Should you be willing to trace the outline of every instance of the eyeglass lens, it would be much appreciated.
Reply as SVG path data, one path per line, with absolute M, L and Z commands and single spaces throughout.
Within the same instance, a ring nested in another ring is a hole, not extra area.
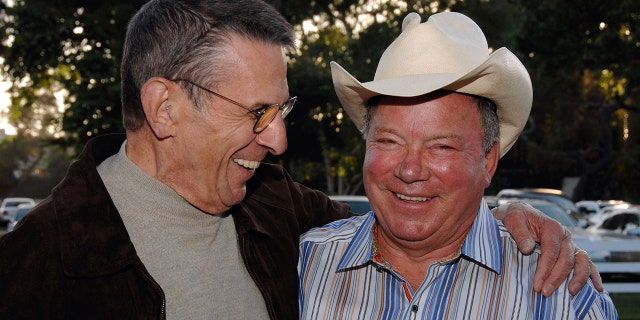
M 263 114 L 259 117 L 253 129 L 255 133 L 260 133 L 274 120 L 276 115 L 279 110 L 282 110 L 282 115 L 283 119 L 288 115 L 292 108 L 296 100 L 295 97 L 286 101 L 282 106 L 276 105 L 272 105 L 265 109 Z

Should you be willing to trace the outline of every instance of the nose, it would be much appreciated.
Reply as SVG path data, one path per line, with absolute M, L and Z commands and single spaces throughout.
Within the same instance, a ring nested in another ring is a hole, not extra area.
M 258 144 L 268 149 L 271 154 L 279 155 L 285 152 L 288 146 L 286 131 L 283 118 L 281 112 L 283 111 L 278 111 L 278 113 L 275 117 L 273 121 L 261 132 L 257 135 L 255 139 Z
M 426 166 L 425 160 L 422 156 L 422 154 L 420 151 L 412 150 L 407 150 L 404 156 L 400 160 L 400 161 L 396 167 L 396 176 L 400 179 L 406 183 L 411 183 L 420 180 L 428 179 L 427 175 L 429 171 Z

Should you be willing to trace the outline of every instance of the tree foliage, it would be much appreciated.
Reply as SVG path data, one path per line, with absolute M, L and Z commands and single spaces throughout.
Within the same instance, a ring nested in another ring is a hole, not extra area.
M 23 196 L 37 198 L 43 198 L 50 192 L 54 185 L 59 182 L 69 163 L 67 156 L 57 148 L 45 145 L 41 139 L 36 137 L 15 135 L 8 137 L 0 141 L 0 186 L 0 198 L 11 196 Z
M 0 28 L 3 39 L 4 74 L 13 84 L 11 91 L 12 103 L 9 113 L 9 121 L 19 128 L 33 127 L 34 123 L 29 116 L 47 106 L 55 108 L 53 94 L 62 89 L 69 93 L 65 103 L 65 111 L 61 117 L 55 117 L 55 111 L 46 113 L 53 116 L 44 119 L 44 126 L 53 125 L 58 134 L 53 136 L 57 145 L 76 147 L 78 151 L 90 137 L 109 132 L 122 131 L 119 80 L 119 68 L 126 23 L 133 13 L 145 1 L 64 1 L 22 0 L 9 7 L 4 7 L 3 14 L 4 22 Z
M 402 20 L 409 10 L 419 12 L 425 21 L 430 14 L 446 10 L 463 12 L 473 18 L 484 30 L 491 48 L 506 46 L 520 57 L 531 74 L 534 86 L 534 104 L 530 123 L 520 141 L 503 160 L 493 183 L 493 188 L 527 186 L 561 187 L 563 176 L 581 176 L 575 195 L 579 197 L 601 198 L 607 196 L 638 200 L 637 187 L 631 185 L 640 177 L 632 162 L 639 149 L 637 133 L 639 129 L 637 115 L 640 71 L 638 65 L 639 3 L 635 0 L 621 0 L 613 3 L 596 0 L 538 1 L 516 0 L 415 0 L 393 1 L 353 0 L 269 0 L 294 26 L 299 36 L 299 50 L 291 56 L 288 78 L 291 94 L 299 96 L 295 111 L 287 118 L 289 149 L 285 155 L 271 160 L 280 162 L 300 181 L 332 193 L 362 193 L 361 165 L 364 153 L 363 141 L 336 98 L 332 85 L 329 63 L 336 60 L 362 82 L 372 80 L 380 54 L 399 33 Z M 13 84 L 11 91 L 13 101 L 8 117 L 25 134 L 43 134 L 42 130 L 59 133 L 50 140 L 59 145 L 75 147 L 76 153 L 91 136 L 121 130 L 119 68 L 126 22 L 145 1 L 18 0 L 13 7 L 4 7 L 0 29 L 3 40 L 4 74 Z M 52 106 L 53 94 L 63 88 L 67 93 L 64 113 L 58 115 Z
M 636 170 L 623 164 L 629 153 L 637 153 L 640 141 L 637 137 L 640 85 L 640 2 L 632 0 L 621 0 L 613 3 L 594 0 L 545 1 L 535 2 L 522 0 L 517 2 L 523 9 L 523 29 L 516 38 L 516 46 L 524 55 L 526 64 L 532 76 L 535 93 L 533 115 L 537 128 L 530 141 L 538 146 L 529 155 L 528 167 L 537 174 L 552 173 L 554 177 L 573 175 L 581 178 L 573 193 L 574 199 L 613 197 L 639 201 L 640 195 L 628 192 L 619 182 L 629 180 L 624 175 L 633 174 L 636 181 L 640 178 Z M 536 161 L 544 156 L 549 161 Z

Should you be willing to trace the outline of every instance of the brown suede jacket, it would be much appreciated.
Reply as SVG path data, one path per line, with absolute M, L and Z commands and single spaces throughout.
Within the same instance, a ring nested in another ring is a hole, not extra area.
M 79 157 L 70 167 L 66 176 L 40 204 L 11 232 L 0 238 L 0 319 L 165 319 L 165 300 L 163 291 L 150 275 L 138 256 L 120 217 L 95 167 L 108 157 L 117 153 L 124 139 L 125 135 L 107 135 L 96 138 L 89 142 Z M 272 319 L 294 319 L 298 318 L 297 284 L 298 237 L 310 228 L 350 215 L 346 206 L 331 201 L 323 194 L 294 182 L 282 168 L 272 165 L 262 165 L 247 186 L 247 195 L 243 202 L 231 209 L 238 236 L 238 242 L 246 267 L 263 296 Z M 214 297 L 210 303 L 217 303 Z

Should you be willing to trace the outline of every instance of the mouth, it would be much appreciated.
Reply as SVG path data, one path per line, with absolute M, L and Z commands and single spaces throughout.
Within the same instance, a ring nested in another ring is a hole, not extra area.
M 399 193 L 395 193 L 396 197 L 401 200 L 407 201 L 418 202 L 422 202 L 427 201 L 433 199 L 430 197 L 412 197 L 404 195 Z
M 249 160 L 245 159 L 233 159 L 233 163 L 234 162 L 243 167 L 250 170 L 254 170 L 258 168 L 260 164 L 260 162 L 258 161 Z

